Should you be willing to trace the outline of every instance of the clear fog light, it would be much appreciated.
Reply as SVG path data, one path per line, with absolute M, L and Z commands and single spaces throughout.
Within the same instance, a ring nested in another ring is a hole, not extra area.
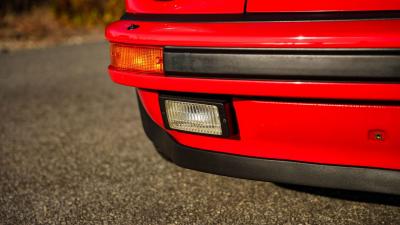
M 167 126 L 167 128 L 177 130 L 194 133 L 223 136 L 229 135 L 229 131 L 228 120 L 226 116 L 226 104 L 222 101 L 213 101 L 193 99 L 177 99 L 173 97 L 167 97 L 161 96 L 161 105 L 165 122 Z

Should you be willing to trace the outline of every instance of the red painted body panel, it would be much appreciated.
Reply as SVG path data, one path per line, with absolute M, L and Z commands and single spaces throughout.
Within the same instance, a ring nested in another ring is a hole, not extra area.
M 228 2 L 224 0 L 126 0 L 126 12 L 145 14 L 242 14 L 244 11 L 245 0 L 231 0 Z
M 170 91 L 200 93 L 251 96 L 279 97 L 290 98 L 334 99 L 365 100 L 400 100 L 400 84 L 394 83 L 373 83 L 317 82 L 279 81 L 257 80 L 219 79 L 167 77 L 160 75 L 138 73 L 119 71 L 109 68 L 110 78 L 115 82 L 120 84 L 147 89 Z
M 233 95 L 233 105 L 237 116 L 239 128 L 239 139 L 230 139 L 190 134 L 167 130 L 170 135 L 181 144 L 195 148 L 256 157 L 291 160 L 326 164 L 373 167 L 400 170 L 400 105 L 383 106 L 363 105 L 341 105 L 323 104 L 324 99 L 349 100 L 400 101 L 400 83 L 308 82 L 268 80 L 252 80 L 168 77 L 161 75 L 119 71 L 109 67 L 110 77 L 117 83 L 140 88 L 139 94 L 147 111 L 155 122 L 165 129 L 161 116 L 157 91 L 165 91 Z M 262 48 L 400 48 L 400 20 L 390 20 L 271 22 L 225 22 L 203 23 L 119 21 L 107 26 L 106 35 L 109 41 L 137 45 Z M 252 100 L 253 96 L 266 97 L 300 99 L 304 102 L 311 101 L 306 99 L 319 99 L 319 104 L 292 102 L 280 102 Z M 384 130 L 384 141 L 370 140 L 376 130 Z M 139 25 L 138 29 L 128 31 L 127 27 L 133 23 Z M 241 97 L 247 96 L 248 100 Z
M 247 5 L 246 12 L 295 12 L 318 11 L 364 11 L 387 10 L 400 10 L 400 2 L 397 0 L 326 0 L 322 1 L 310 0 L 304 0 L 300 1 L 296 0 L 272 1 L 260 0 L 248 0 Z
M 315 162 L 323 164 L 346 165 L 395 169 L 400 169 L 400 116 L 400 106 L 348 105 L 340 105 L 332 104 L 260 101 L 235 98 L 233 102 L 239 129 L 239 139 L 226 139 L 214 137 L 189 134 L 171 130 L 167 130 L 170 135 L 181 144 L 191 147 L 227 153 L 257 157 L 309 162 Z M 147 111 L 153 120 L 160 126 L 164 128 L 159 105 L 157 92 L 140 90 L 139 95 Z M 379 141 L 372 138 L 370 133 L 377 130 L 382 132 L 383 140 Z
M 336 21 L 290 22 L 237 22 L 195 23 L 161 22 L 121 21 L 110 24 L 106 30 L 106 36 L 109 41 L 142 45 L 173 46 L 189 46 L 222 47 L 265 48 L 400 48 L 400 19 L 395 19 L 391 20 Z M 127 27 L 132 24 L 136 24 L 140 26 L 138 29 L 127 31 Z

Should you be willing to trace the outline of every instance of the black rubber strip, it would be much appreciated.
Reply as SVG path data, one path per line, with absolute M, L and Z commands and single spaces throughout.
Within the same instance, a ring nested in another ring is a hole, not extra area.
M 126 13 L 120 18 L 123 20 L 148 21 L 161 22 L 224 22 L 263 21 L 273 21 L 275 22 L 292 21 L 339 20 L 358 20 L 381 19 L 396 19 L 400 18 L 400 11 L 355 11 L 337 12 L 301 12 L 279 13 L 256 13 L 234 14 L 157 14 L 142 14 Z
M 184 146 L 178 143 L 153 121 L 146 112 L 139 98 L 138 100 L 140 112 L 145 133 L 153 143 L 160 155 L 169 161 L 182 167 L 209 173 L 241 178 L 273 182 L 331 188 L 375 192 L 390 194 L 400 194 L 400 171 L 370 168 L 343 166 L 316 164 L 299 162 L 257 158 L 228 154 L 196 149 Z
M 172 76 L 224 78 L 253 79 L 278 79 L 301 80 L 324 81 L 348 81 L 363 82 L 367 81 L 390 82 L 400 82 L 400 49 L 394 49 L 285 49 L 240 49 L 212 48 L 166 47 L 164 50 L 164 68 L 167 75 Z

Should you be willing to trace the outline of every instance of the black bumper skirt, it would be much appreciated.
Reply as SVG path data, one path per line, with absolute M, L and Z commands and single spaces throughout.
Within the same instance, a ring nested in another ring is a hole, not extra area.
M 384 193 L 389 194 L 400 194 L 400 171 L 368 168 L 327 165 L 268 159 L 248 157 L 236 155 L 220 153 L 210 151 L 200 150 L 184 146 L 178 143 L 152 120 L 144 109 L 142 104 L 139 99 L 139 106 L 143 125 L 145 132 L 154 144 L 158 152 L 166 159 L 182 167 L 209 173 L 241 178 L 264 181 L 321 187 L 353 190 Z

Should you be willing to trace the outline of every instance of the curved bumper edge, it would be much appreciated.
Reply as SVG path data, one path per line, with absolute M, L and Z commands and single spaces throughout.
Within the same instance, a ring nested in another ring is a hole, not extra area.
M 153 143 L 160 154 L 166 159 L 181 167 L 209 173 L 233 177 L 264 181 L 330 188 L 375 192 L 400 195 L 400 171 L 371 168 L 340 166 L 327 165 L 269 159 L 248 157 L 244 156 L 220 153 L 192 148 L 184 146 L 178 143 L 166 132 L 155 123 L 149 116 L 145 110 L 139 98 L 138 100 L 141 117 L 145 133 Z

